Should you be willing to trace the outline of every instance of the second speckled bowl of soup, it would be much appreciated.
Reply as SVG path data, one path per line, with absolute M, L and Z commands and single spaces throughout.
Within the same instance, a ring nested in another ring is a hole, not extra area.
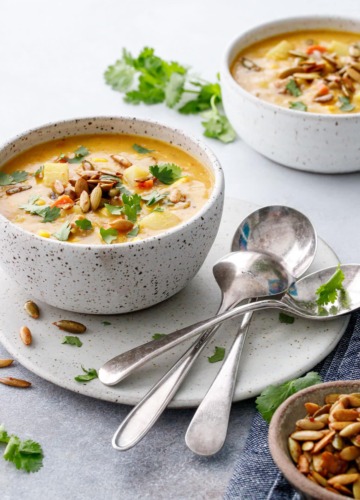
M 235 129 L 246 142 L 263 155 L 281 164 L 307 171 L 326 173 L 342 173 L 360 170 L 360 158 L 358 153 L 357 138 L 360 119 L 360 21 L 336 17 L 312 16 L 274 21 L 247 31 L 231 43 L 225 55 L 221 73 L 223 99 L 226 112 Z
M 30 295 L 51 305 L 77 312 L 100 314 L 124 313 L 149 307 L 173 295 L 187 284 L 202 264 L 215 238 L 221 217 L 223 201 L 223 174 L 217 159 L 205 145 L 177 130 L 154 122 L 129 118 L 97 117 L 55 123 L 27 132 L 4 146 L 0 153 L 0 265 Z

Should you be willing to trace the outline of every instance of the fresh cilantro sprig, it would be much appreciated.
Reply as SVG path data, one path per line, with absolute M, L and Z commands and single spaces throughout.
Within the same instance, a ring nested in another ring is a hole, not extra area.
M 44 456 L 42 448 L 40 444 L 34 441 L 30 440 L 21 441 L 17 436 L 8 434 L 3 425 L 0 425 L 0 443 L 3 443 L 7 445 L 4 452 L 3 457 L 6 460 L 13 463 L 17 469 L 26 471 L 27 472 L 37 472 L 43 465 L 43 460 Z
M 169 185 L 173 183 L 182 177 L 182 172 L 180 167 L 174 164 L 170 163 L 166 163 L 161 165 L 154 165 L 149 167 L 150 173 L 161 182 L 165 184 Z
M 82 371 L 83 369 L 84 374 L 81 374 L 73 378 L 77 381 L 80 382 L 87 382 L 92 380 L 96 378 L 98 378 L 98 374 L 96 370 L 97 369 L 92 368 L 86 369 L 82 366 L 81 365 Z
M 218 82 L 213 83 L 189 76 L 189 68 L 177 62 L 164 60 L 156 55 L 153 48 L 146 47 L 135 58 L 127 50 L 123 48 L 122 58 L 107 68 L 104 75 L 106 83 L 111 86 L 114 90 L 125 93 L 124 100 L 129 103 L 134 104 L 144 103 L 149 104 L 165 103 L 168 107 L 177 109 L 181 114 L 190 114 L 201 113 L 207 110 L 211 110 L 215 113 L 212 102 L 222 104 L 221 88 Z M 204 123 L 206 136 L 218 139 L 224 142 L 229 142 L 235 138 L 234 132 L 229 132 L 230 127 L 225 116 L 216 110 L 217 122 L 222 121 L 222 127 L 218 122 L 216 128 L 212 123 L 210 132 Z
M 141 207 L 140 202 L 141 202 L 141 198 L 142 197 L 137 194 L 131 195 L 123 194 L 122 196 L 123 208 L 123 213 L 127 216 L 128 220 L 132 222 L 136 222 L 138 213 L 141 211 Z
M 309 372 L 304 376 L 284 383 L 280 385 L 270 385 L 257 397 L 256 402 L 257 409 L 260 413 L 266 422 L 270 423 L 270 421 L 277 408 L 289 397 L 295 393 L 307 387 L 320 383 L 322 382 L 320 375 L 316 372 Z
M 11 174 L 7 174 L 3 172 L 0 172 L 0 186 L 4 186 L 13 185 L 22 182 L 26 181 L 28 177 L 28 173 L 26 171 L 22 171 L 18 170 L 20 171 L 16 171 Z
M 216 99 L 214 94 L 211 99 L 211 110 L 202 113 L 202 117 L 206 119 L 202 123 L 205 129 L 204 135 L 211 138 L 216 138 L 220 140 L 225 143 L 233 142 L 236 136 L 235 132 L 226 116 L 218 111 L 216 103 Z
M 214 363 L 219 362 L 223 360 L 225 356 L 225 348 L 223 347 L 215 346 L 215 350 L 213 355 L 207 358 L 210 363 Z
M 37 215 L 43 218 L 43 222 L 52 222 L 57 219 L 60 215 L 61 211 L 59 207 L 53 207 L 38 205 L 36 205 L 36 202 L 39 198 L 39 196 L 33 196 L 29 198 L 28 203 L 20 206 L 19 208 L 33 215 Z
M 65 336 L 63 340 L 62 344 L 66 344 L 74 346 L 81 347 L 83 344 L 79 338 L 80 337 L 74 336 Z
M 343 281 L 346 277 L 340 267 L 339 263 L 337 269 L 328 281 L 320 286 L 316 291 L 317 298 L 316 303 L 321 306 L 331 303 L 332 305 L 336 300 L 340 292 L 345 292 L 343 285 Z
M 69 159 L 68 158 L 68 163 L 80 163 L 88 154 L 89 156 L 89 151 L 86 147 L 82 146 L 80 146 L 74 153 L 74 157 Z

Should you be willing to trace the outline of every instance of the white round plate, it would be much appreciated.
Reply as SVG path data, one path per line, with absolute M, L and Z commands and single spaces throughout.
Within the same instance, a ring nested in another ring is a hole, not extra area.
M 153 333 L 168 333 L 214 315 L 220 302 L 220 293 L 212 273 L 212 266 L 218 259 L 229 251 L 233 233 L 242 219 L 257 207 L 245 201 L 227 199 L 218 236 L 203 266 L 189 286 L 175 296 L 160 304 L 149 309 L 124 315 L 108 316 L 83 315 L 68 312 L 38 302 L 41 312 L 40 318 L 35 320 L 27 316 L 23 308 L 24 303 L 31 298 L 9 280 L 6 274 L 0 270 L 0 340 L 9 353 L 28 369 L 43 378 L 72 391 L 100 399 L 133 405 L 137 403 L 153 385 L 177 360 L 190 344 L 191 340 L 173 349 L 142 368 L 116 386 L 106 387 L 97 378 L 85 384 L 76 382 L 73 377 L 83 372 L 81 366 L 98 369 L 109 359 L 120 353 L 152 339 Z M 259 394 L 268 384 L 275 384 L 297 377 L 311 369 L 331 351 L 340 339 L 349 320 L 346 316 L 333 321 L 313 322 L 296 318 L 292 325 L 280 323 L 278 311 L 267 311 L 254 314 L 243 353 L 234 402 Z M 172 402 L 171 407 L 191 407 L 199 404 L 219 370 L 221 363 L 209 363 L 207 357 L 213 354 L 215 345 L 229 348 L 238 323 L 236 319 L 225 323 L 198 360 Z M 66 334 L 51 324 L 61 319 L 72 319 L 87 325 L 87 332 L 79 337 L 83 343 L 81 348 L 61 343 Z M 309 272 L 339 263 L 336 254 L 320 239 L 316 256 Z M 26 347 L 19 338 L 19 330 L 22 325 L 27 325 L 33 333 L 33 344 Z

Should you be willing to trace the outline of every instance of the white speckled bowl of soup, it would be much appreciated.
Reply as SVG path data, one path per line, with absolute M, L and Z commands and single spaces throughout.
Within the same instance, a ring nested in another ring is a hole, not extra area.
M 27 132 L 4 145 L 0 152 L 0 265 L 30 296 L 62 309 L 85 313 L 104 314 L 124 313 L 149 307 L 166 299 L 181 290 L 194 276 L 203 262 L 216 236 L 222 213 L 224 190 L 223 172 L 217 159 L 204 144 L 178 130 L 150 121 L 118 117 L 96 117 L 54 123 Z
M 265 24 L 247 31 L 233 41 L 227 49 L 222 66 L 221 76 L 223 99 L 225 110 L 233 126 L 243 140 L 263 155 L 283 165 L 311 172 L 330 173 L 340 173 L 360 171 L 360 159 L 358 143 L 358 132 L 360 124 L 360 21 L 336 17 L 313 16 L 285 19 Z

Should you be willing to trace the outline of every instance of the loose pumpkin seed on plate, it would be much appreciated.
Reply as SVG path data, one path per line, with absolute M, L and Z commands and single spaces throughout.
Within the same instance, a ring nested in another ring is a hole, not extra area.
M 85 332 L 86 330 L 86 326 L 78 322 L 70 320 L 59 320 L 59 321 L 52 323 L 60 329 L 67 332 L 72 333 L 76 333 L 80 334 Z
M 30 300 L 24 304 L 24 308 L 28 315 L 34 319 L 35 319 L 39 318 L 40 312 L 39 308 L 36 303 Z

